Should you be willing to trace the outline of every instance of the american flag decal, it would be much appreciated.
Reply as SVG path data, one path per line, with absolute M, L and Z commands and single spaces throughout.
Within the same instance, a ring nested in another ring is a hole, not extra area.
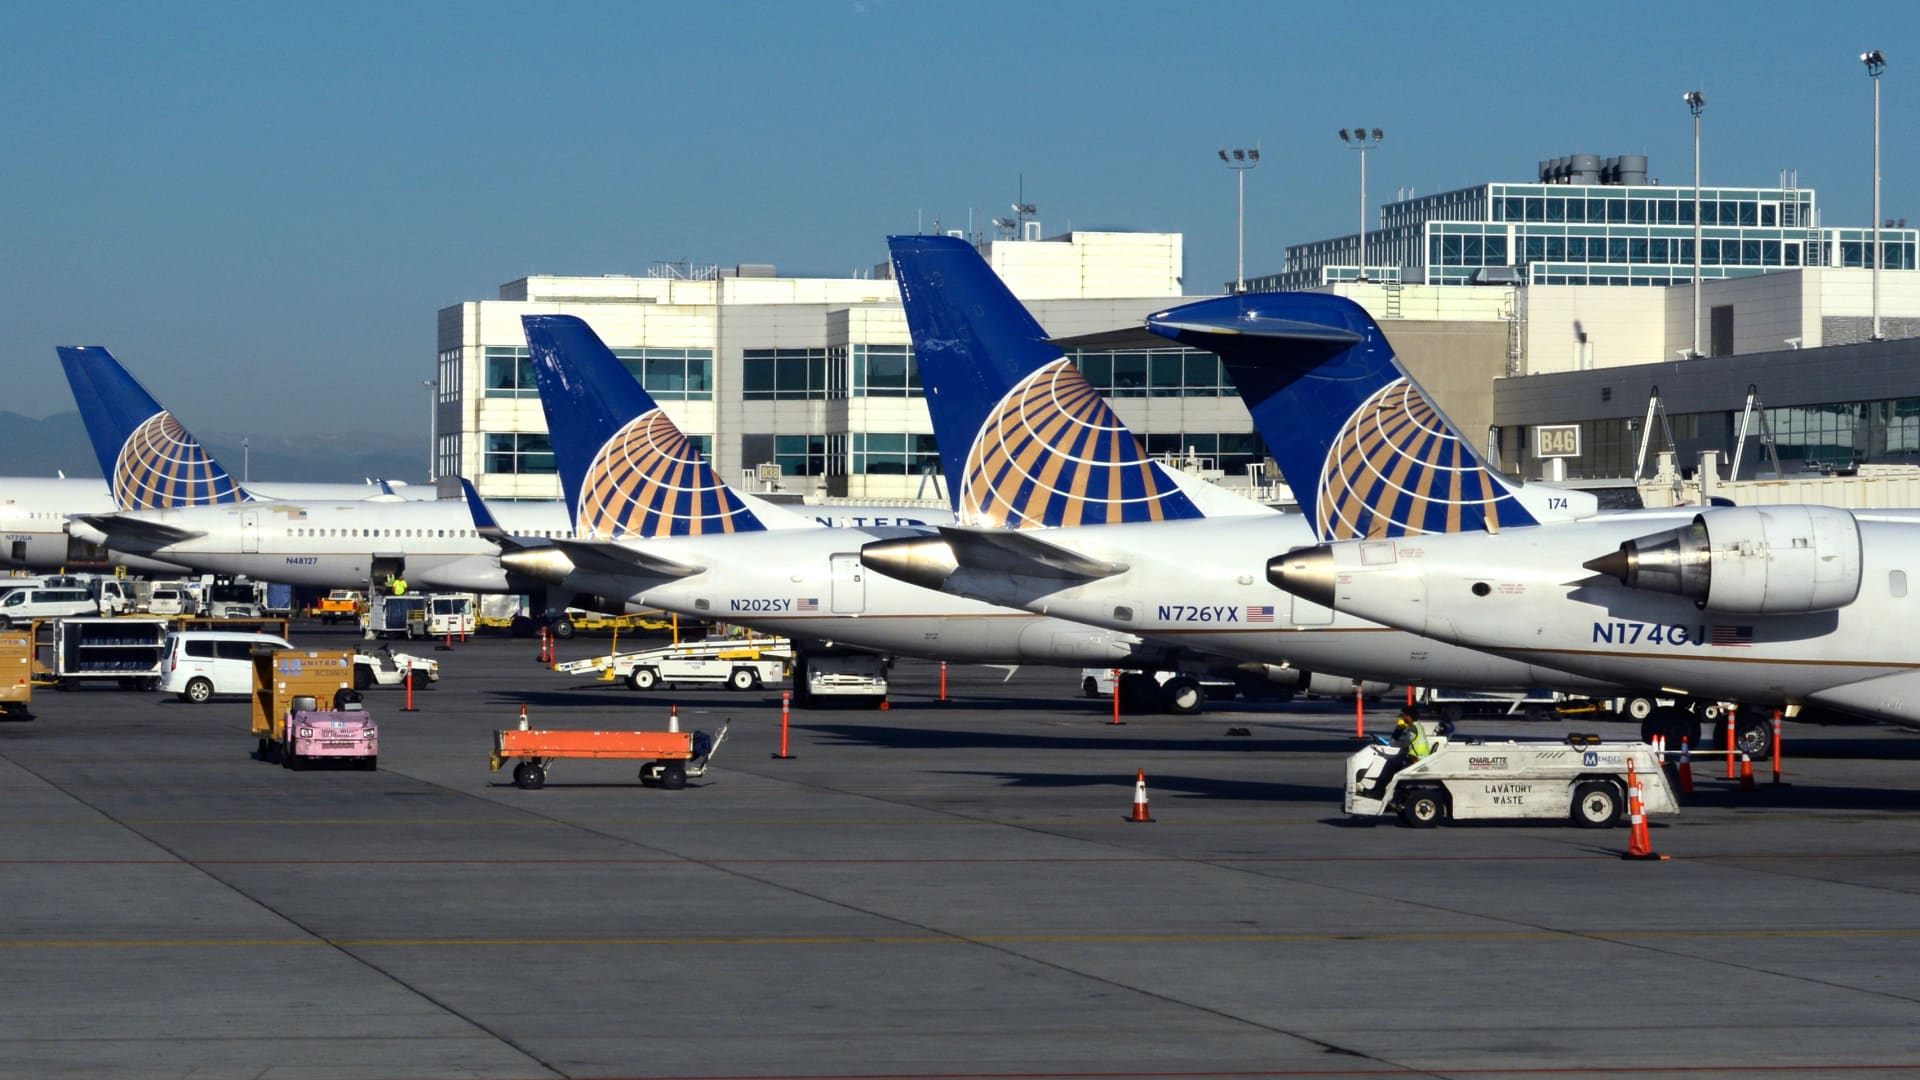
M 1711 626 L 1709 642 L 1712 646 L 1741 647 L 1752 647 L 1754 639 L 1754 631 L 1752 626 L 1716 625 Z
M 818 598 L 800 598 L 796 600 L 796 610 L 800 612 L 818 612 Z
M 1271 605 L 1259 605 L 1257 606 L 1249 606 L 1247 610 L 1247 622 L 1252 623 L 1270 623 L 1274 621 L 1275 608 Z

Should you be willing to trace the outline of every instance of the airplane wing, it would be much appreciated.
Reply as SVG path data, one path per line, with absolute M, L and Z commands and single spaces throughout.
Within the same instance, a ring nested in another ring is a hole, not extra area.
M 677 579 L 704 572 L 706 567 L 684 563 L 645 551 L 636 546 L 613 541 L 557 539 L 549 541 L 567 556 L 579 571 L 624 576 L 642 573 L 670 579 Z
M 117 514 L 82 514 L 73 518 L 106 535 L 110 541 L 120 539 L 152 547 L 161 547 L 205 536 L 205 532 L 142 518 L 128 517 Z
M 1077 580 L 1095 580 L 1126 572 L 1129 565 L 1091 558 L 1040 538 L 1034 531 L 997 528 L 973 528 L 946 526 L 939 530 L 949 543 L 959 566 L 975 571 L 1032 577 Z

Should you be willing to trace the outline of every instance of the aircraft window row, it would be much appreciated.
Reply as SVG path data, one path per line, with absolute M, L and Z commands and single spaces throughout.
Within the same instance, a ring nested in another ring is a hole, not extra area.
M 296 538 L 366 538 L 370 539 L 391 538 L 395 539 L 472 538 L 479 535 L 475 529 L 406 529 L 392 528 L 370 529 L 335 528 L 303 528 L 287 528 L 285 535 Z M 568 530 L 514 530 L 513 535 L 538 538 L 559 538 L 571 535 Z

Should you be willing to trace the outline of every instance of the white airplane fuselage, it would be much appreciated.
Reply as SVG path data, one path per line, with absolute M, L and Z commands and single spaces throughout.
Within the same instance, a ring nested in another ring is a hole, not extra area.
M 1148 640 L 1214 655 L 1354 679 L 1429 686 L 1518 690 L 1540 687 L 1578 692 L 1611 689 L 1599 680 L 1431 640 L 1284 594 L 1266 581 L 1266 563 L 1277 551 L 1314 542 L 1308 522 L 1298 514 L 1034 530 L 1034 538 L 1098 561 L 1125 565 L 1124 572 L 1090 581 L 976 572 L 963 567 L 947 579 L 946 591 L 1141 636 Z
M 74 534 L 96 542 L 109 542 L 114 549 L 173 562 L 200 572 L 237 575 L 300 586 L 350 588 L 365 586 L 378 560 L 401 559 L 400 568 L 414 588 L 485 592 L 508 592 L 507 577 L 497 562 L 497 547 L 477 532 L 464 500 L 403 502 L 369 501 L 306 503 L 268 501 L 170 510 L 126 512 L 115 517 L 197 533 L 181 539 L 142 536 L 138 531 L 103 533 L 77 521 Z M 569 518 L 561 503 L 548 501 L 501 504 L 496 513 L 504 528 L 519 535 L 551 537 L 571 534 Z
M 71 564 L 76 555 L 70 544 L 68 521 L 72 515 L 115 513 L 118 509 L 106 480 L 91 478 L 0 477 L 0 567 L 49 571 Z M 380 489 L 370 485 L 307 483 L 270 483 L 248 489 L 265 498 L 348 500 L 380 496 Z M 140 572 L 175 573 L 186 567 L 140 558 L 139 553 L 111 549 L 104 557 Z
M 1663 688 L 1707 700 L 1727 700 L 1768 707 L 1824 705 L 1920 727 L 1920 656 L 1907 631 L 1920 615 L 1920 595 L 1909 595 L 1907 573 L 1920 569 L 1920 523 L 1885 518 L 1858 515 L 1858 594 L 1830 609 L 1775 613 L 1720 609 L 1690 597 L 1636 587 L 1582 565 L 1667 526 L 1638 515 L 1485 534 L 1411 537 L 1388 541 L 1350 542 L 1314 549 L 1312 571 L 1301 561 L 1301 580 L 1324 579 L 1337 609 L 1443 641 L 1628 685 Z M 1748 564 L 1778 572 L 1794 554 L 1783 547 Z M 1772 595 L 1783 595 L 1784 581 L 1775 580 Z
M 621 599 L 634 606 L 655 607 L 699 618 L 742 624 L 796 638 L 892 654 L 986 664 L 1022 664 L 1150 666 L 1163 660 L 1166 650 L 1145 644 L 1133 633 L 1099 628 L 923 589 L 866 570 L 859 558 L 864 542 L 916 533 L 905 529 L 820 529 L 777 530 L 702 537 L 674 537 L 624 542 L 663 558 L 705 568 L 700 572 L 672 580 L 640 574 L 616 574 L 575 570 L 565 577 L 565 589 Z

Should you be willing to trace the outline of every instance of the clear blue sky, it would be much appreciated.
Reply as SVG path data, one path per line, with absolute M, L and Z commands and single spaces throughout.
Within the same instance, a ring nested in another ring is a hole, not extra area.
M 1021 182 L 1047 230 L 1117 227 L 1185 233 L 1188 293 L 1216 292 L 1234 273 L 1234 178 L 1214 157 L 1219 146 L 1260 145 L 1264 163 L 1247 177 L 1247 272 L 1278 269 L 1284 244 L 1352 232 L 1357 214 L 1357 162 L 1334 132 L 1358 124 L 1386 129 L 1385 147 L 1368 157 L 1370 203 L 1409 185 L 1423 194 L 1489 180 L 1531 180 L 1538 159 L 1576 152 L 1650 154 L 1653 175 L 1673 184 L 1691 179 L 1691 124 L 1681 93 L 1705 89 L 1705 180 L 1770 186 L 1787 167 L 1818 192 L 1827 224 L 1867 224 L 1870 210 L 1871 86 L 1856 55 L 1883 49 L 1884 216 L 1916 218 L 1920 7 L 1909 4 L 1348 4 L 1080 2 L 936 4 L 899 0 L 785 3 L 10 4 L 0 76 L 0 360 L 8 374 L 0 408 L 38 417 L 73 408 L 52 345 L 107 344 L 193 427 L 209 431 L 403 430 L 423 440 L 437 310 L 529 273 L 642 273 L 653 259 L 775 263 L 784 273 L 845 274 L 884 260 L 884 235 L 1004 215 Z

